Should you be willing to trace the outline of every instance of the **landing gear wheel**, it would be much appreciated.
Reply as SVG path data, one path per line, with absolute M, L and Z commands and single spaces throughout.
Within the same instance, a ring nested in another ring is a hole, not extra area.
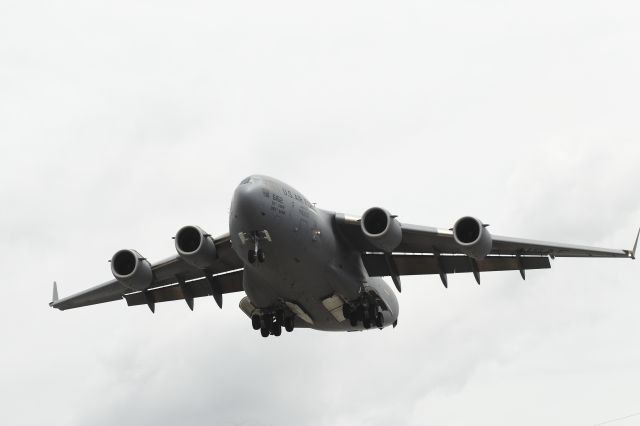
M 260 329 L 261 327 L 260 315 L 255 314 L 251 316 L 252 326 L 255 331 L 256 330 Z
M 272 332 L 274 336 L 280 336 L 282 332 L 282 329 L 280 324 L 274 323 L 273 327 L 272 328 Z
M 368 312 L 369 318 L 373 320 L 374 319 L 376 318 L 377 310 L 375 305 L 373 304 L 369 304 L 368 308 Z
M 248 259 L 249 263 L 255 263 L 257 256 L 255 251 L 253 250 L 249 250 L 248 253 Z
M 380 312 L 379 312 L 376 317 L 376 326 L 381 329 L 383 328 L 384 323 L 383 318 L 383 314 Z
M 350 317 L 349 315 L 349 320 L 352 327 L 356 327 L 358 323 L 358 321 L 357 312 L 351 312 Z
M 261 333 L 262 337 L 266 337 L 265 338 L 269 336 L 270 332 L 268 328 L 263 327 L 259 330 L 261 330 Z
M 342 309 L 343 315 L 345 318 L 350 318 L 351 314 L 353 310 L 350 304 L 346 303 L 342 305 Z
M 281 310 L 277 310 L 275 314 L 275 320 L 277 324 L 282 325 L 284 324 L 284 311 L 280 309 Z
M 284 325 L 287 332 L 292 332 L 294 329 L 294 319 L 293 317 L 289 317 L 284 320 Z
M 274 321 L 274 319 L 273 314 L 268 313 L 263 315 L 261 319 L 262 325 L 262 327 L 268 329 L 266 330 L 270 330 Z
M 257 254 L 257 260 L 261 263 L 263 263 L 265 261 L 266 257 L 264 252 L 262 249 L 258 249 Z
M 357 318 L 359 321 L 363 321 L 364 320 L 365 312 L 364 307 L 361 305 L 359 305 L 356 311 Z
M 371 327 L 371 319 L 368 314 L 365 314 L 365 315 L 363 319 L 363 325 L 365 329 L 370 329 Z

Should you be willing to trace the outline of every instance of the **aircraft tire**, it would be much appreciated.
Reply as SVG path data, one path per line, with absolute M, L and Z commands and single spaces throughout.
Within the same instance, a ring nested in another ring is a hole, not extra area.
M 270 333 L 270 330 L 268 328 L 264 328 L 264 327 L 260 329 L 262 337 L 268 337 Z
M 358 320 L 357 313 L 352 311 L 349 317 L 350 324 L 352 327 L 356 327 L 358 324 Z
M 374 319 L 376 318 L 377 310 L 375 305 L 373 304 L 369 304 L 368 309 L 368 315 L 370 319 Z
M 346 318 L 350 318 L 351 314 L 353 310 L 350 304 L 346 303 L 344 303 L 342 307 L 343 316 Z
M 255 251 L 253 250 L 249 250 L 248 253 L 248 259 L 249 263 L 255 263 L 257 256 Z
M 274 320 L 274 318 L 273 314 L 267 313 L 262 315 L 262 319 L 261 319 L 263 327 L 270 329 Z
M 256 330 L 260 329 L 261 327 L 260 315 L 255 314 L 251 316 L 252 326 L 255 331 Z
M 281 309 L 280 309 L 275 312 L 275 319 L 276 323 L 282 326 L 284 323 L 284 311 Z
M 284 322 L 285 330 L 288 332 L 292 332 L 294 329 L 294 318 L 292 317 L 288 317 L 290 318 L 286 318 Z
M 370 329 L 371 327 L 371 323 L 370 319 L 368 315 L 365 315 L 364 319 L 363 320 L 363 325 L 365 329 Z
M 262 249 L 258 249 L 257 254 L 257 258 L 258 262 L 262 263 L 265 262 L 266 258 L 266 256 L 263 250 Z
M 383 328 L 384 323 L 383 318 L 383 314 L 380 312 L 378 312 L 376 318 L 376 326 L 381 329 Z
M 357 315 L 357 319 L 360 321 L 362 321 L 364 320 L 365 312 L 364 307 L 361 305 L 359 305 L 356 311 Z
M 276 324 L 273 325 L 272 330 L 274 336 L 280 336 L 282 332 L 282 328 L 281 325 L 276 323 Z

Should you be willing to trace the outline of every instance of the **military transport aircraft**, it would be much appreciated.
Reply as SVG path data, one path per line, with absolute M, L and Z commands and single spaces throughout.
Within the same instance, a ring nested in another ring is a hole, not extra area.
M 526 270 L 550 268 L 550 257 L 610 257 L 635 259 L 638 236 L 632 250 L 615 250 L 535 241 L 492 235 L 481 221 L 472 217 L 461 217 L 450 230 L 403 224 L 386 210 L 379 207 L 370 208 L 359 217 L 321 210 L 289 185 L 267 176 L 253 175 L 243 180 L 236 189 L 231 204 L 228 233 L 214 238 L 198 226 L 184 226 L 175 235 L 176 255 L 152 264 L 135 250 L 127 249 L 116 252 L 111 259 L 111 271 L 115 279 L 60 300 L 54 283 L 52 307 L 63 310 L 123 299 L 130 305 L 147 305 L 154 313 L 156 303 L 183 299 L 192 311 L 196 297 L 212 296 L 221 308 L 224 294 L 244 291 L 246 295 L 240 302 L 240 308 L 251 320 L 253 328 L 260 331 L 262 336 L 280 335 L 283 327 L 288 331 L 301 327 L 330 331 L 356 331 L 398 325 L 399 303 L 393 291 L 381 277 L 389 276 L 400 292 L 402 275 L 437 274 L 446 288 L 448 274 L 470 272 L 480 285 L 480 272 L 517 270 L 524 280 Z

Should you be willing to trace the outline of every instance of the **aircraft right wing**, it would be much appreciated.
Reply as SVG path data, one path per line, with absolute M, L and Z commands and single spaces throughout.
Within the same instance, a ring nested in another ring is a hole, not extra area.
M 610 249 L 548 242 L 492 235 L 492 248 L 490 254 L 501 255 L 531 255 L 557 257 L 612 257 L 629 258 L 635 256 L 635 250 Z M 455 254 L 465 254 L 455 240 L 451 229 L 447 229 L 407 224 L 401 224 L 401 241 L 397 247 L 393 249 L 393 253 L 432 253 L 436 252 Z M 360 223 L 361 218 L 342 214 L 335 214 L 335 222 L 345 239 L 356 248 L 364 252 L 378 252 L 381 250 L 370 242 L 362 231 Z
M 400 275 L 439 274 L 444 285 L 448 285 L 446 275 L 451 273 L 472 272 L 479 284 L 481 271 L 519 270 L 524 280 L 524 270 L 550 268 L 548 257 L 570 257 L 635 258 L 639 232 L 632 250 L 612 249 L 546 242 L 502 236 L 491 235 L 485 230 L 486 226 L 476 219 L 470 217 L 462 218 L 468 226 L 467 230 L 457 229 L 461 232 L 460 237 L 464 238 L 463 232 L 470 231 L 469 244 L 460 244 L 460 240 L 454 236 L 455 228 L 445 229 L 398 223 L 396 219 L 383 209 L 373 207 L 360 218 L 335 213 L 334 222 L 343 240 L 352 247 L 362 253 L 363 262 L 370 276 L 391 276 L 396 286 L 400 290 Z M 483 245 L 482 238 L 485 238 L 484 251 L 478 255 L 474 255 L 474 244 Z M 366 216 L 372 210 L 376 216 L 367 221 Z M 364 230 L 368 223 L 371 228 L 371 232 Z
M 222 306 L 222 294 L 233 292 L 242 291 L 242 273 L 243 263 L 232 249 L 229 233 L 213 239 L 217 256 L 215 261 L 204 269 L 198 268 L 190 264 L 177 254 L 167 259 L 149 265 L 152 273 L 150 280 L 151 284 L 140 290 L 129 287 L 114 279 L 65 298 L 57 299 L 57 286 L 54 282 L 54 300 L 50 303 L 51 307 L 61 310 L 71 309 L 96 304 L 119 300 L 124 297 L 129 305 L 135 305 L 142 300 L 153 312 L 155 303 L 168 300 L 185 299 L 189 307 L 193 309 L 193 298 L 209 295 L 213 295 L 218 305 Z M 139 257 L 138 262 L 147 262 L 145 258 Z M 137 252 L 128 251 L 134 254 L 138 256 Z

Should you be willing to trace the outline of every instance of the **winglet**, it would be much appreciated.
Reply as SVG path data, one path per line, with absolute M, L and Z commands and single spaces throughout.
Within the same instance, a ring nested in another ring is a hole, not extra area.
M 52 300 L 49 305 L 49 306 L 53 306 L 59 299 L 57 285 L 58 284 L 54 281 L 53 285 L 53 289 Z
M 638 234 L 636 238 L 635 243 L 633 249 L 630 253 L 630 257 L 633 259 L 635 259 L 635 256 L 638 243 L 638 239 L 640 238 L 640 230 L 639 228 Z

